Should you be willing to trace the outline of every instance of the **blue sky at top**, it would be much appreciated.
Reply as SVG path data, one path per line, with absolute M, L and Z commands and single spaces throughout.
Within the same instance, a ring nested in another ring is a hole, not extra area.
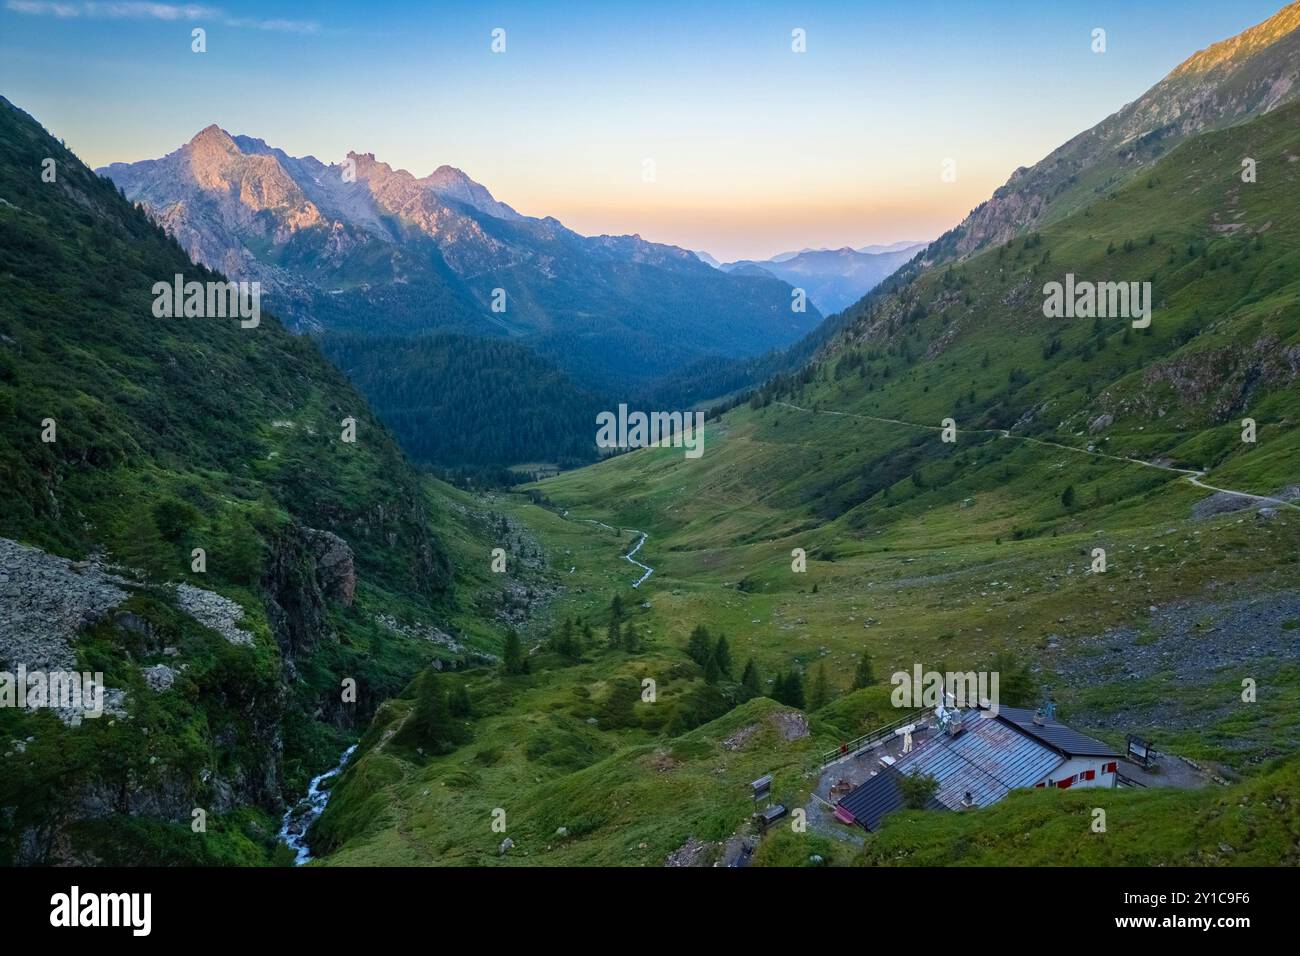
M 698 2 L 584 3 L 157 3 L 0 0 L 0 91 L 32 114 L 92 165 L 154 157 L 174 149 L 208 123 L 259 137 L 294 154 L 336 160 L 353 148 L 422 176 L 444 162 L 460 167 L 525 214 L 555 216 L 583 232 L 632 232 L 729 257 L 768 255 L 789 248 L 929 238 L 953 224 L 1010 175 L 1136 97 L 1194 51 L 1265 19 L 1282 6 L 1280 0 L 953 2 L 911 0 L 841 3 Z M 190 52 L 190 29 L 207 29 L 207 53 Z M 1092 28 L 1107 29 L 1107 53 L 1090 51 Z M 806 29 L 808 52 L 791 53 L 790 31 Z M 958 182 L 940 183 L 940 163 L 957 160 Z M 506 53 L 490 53 L 490 32 L 506 29 Z M 654 160 L 655 182 L 642 181 L 646 159 Z

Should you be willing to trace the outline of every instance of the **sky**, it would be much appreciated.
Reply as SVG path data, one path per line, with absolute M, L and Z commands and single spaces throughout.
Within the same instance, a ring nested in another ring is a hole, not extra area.
M 0 92 L 33 115 L 91 166 L 157 157 L 175 149 L 211 123 L 329 163 L 356 149 L 422 177 L 443 163 L 459 167 L 523 214 L 555 217 L 583 234 L 629 234 L 709 252 L 721 259 L 762 258 L 787 250 L 933 238 L 958 222 L 1011 174 L 1139 96 L 1188 55 L 1273 15 L 1283 0 L 862 0 L 815 3 L 740 2 L 452 2 L 182 3 L 0 0 Z M 206 30 L 206 53 L 192 52 L 193 28 Z M 1106 30 L 1106 52 L 1092 52 L 1094 28 Z M 804 30 L 806 51 L 792 50 L 794 30 Z M 504 52 L 493 52 L 493 30 L 504 30 Z

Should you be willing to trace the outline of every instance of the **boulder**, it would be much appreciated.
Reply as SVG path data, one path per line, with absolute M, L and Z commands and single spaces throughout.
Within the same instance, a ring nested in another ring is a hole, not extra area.
M 1192 519 L 1199 520 L 1204 519 L 1227 513 L 1249 509 L 1258 502 L 1248 497 L 1222 492 L 1215 493 L 1195 503 L 1192 508 Z
M 1114 419 L 1112 415 L 1108 414 L 1103 414 L 1092 420 L 1089 424 L 1088 428 L 1089 434 L 1095 434 L 1103 430 L 1113 424 Z
M 176 670 L 164 664 L 158 664 L 142 670 L 146 684 L 156 692 L 162 692 L 170 689 L 175 680 Z
M 316 574 L 319 585 L 324 595 L 346 606 L 351 606 L 355 597 L 356 575 L 353 551 L 340 536 L 328 531 L 308 528 L 303 528 L 304 538 L 316 562 Z

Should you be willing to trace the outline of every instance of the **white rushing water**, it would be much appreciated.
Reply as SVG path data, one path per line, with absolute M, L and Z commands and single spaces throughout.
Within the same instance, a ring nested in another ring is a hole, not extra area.
M 635 556 L 645 542 L 648 536 L 645 532 L 641 532 L 641 537 L 636 544 L 624 557 L 634 565 L 644 570 L 644 574 L 631 586 L 637 589 L 652 574 L 654 569 L 647 565 L 635 560 Z
M 341 773 L 358 745 L 354 744 L 345 751 L 336 766 L 312 779 L 306 796 L 284 813 L 280 835 L 281 840 L 296 852 L 295 865 L 303 865 L 311 860 L 310 850 L 306 842 L 306 835 L 311 826 L 324 810 L 330 795 L 329 790 L 322 790 L 321 786 Z
M 648 533 L 634 529 L 624 529 L 640 535 L 639 539 L 631 550 L 622 557 L 645 572 L 631 587 L 637 588 L 655 572 L 653 568 L 635 559 L 635 555 L 639 552 L 648 537 Z M 594 519 L 577 519 L 582 521 L 596 525 L 615 533 L 621 533 L 620 529 Z M 568 518 L 568 511 L 562 512 L 562 517 Z

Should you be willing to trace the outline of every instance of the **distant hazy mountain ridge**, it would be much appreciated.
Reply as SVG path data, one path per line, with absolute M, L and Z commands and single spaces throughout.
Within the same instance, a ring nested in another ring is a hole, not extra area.
M 745 260 L 719 265 L 724 271 L 741 275 L 769 274 L 805 291 L 823 313 L 833 314 L 853 304 L 925 246 L 924 242 L 905 242 L 882 246 L 865 247 L 868 251 L 846 247 L 834 250 L 804 250 L 798 253 L 788 253 L 762 261 Z

